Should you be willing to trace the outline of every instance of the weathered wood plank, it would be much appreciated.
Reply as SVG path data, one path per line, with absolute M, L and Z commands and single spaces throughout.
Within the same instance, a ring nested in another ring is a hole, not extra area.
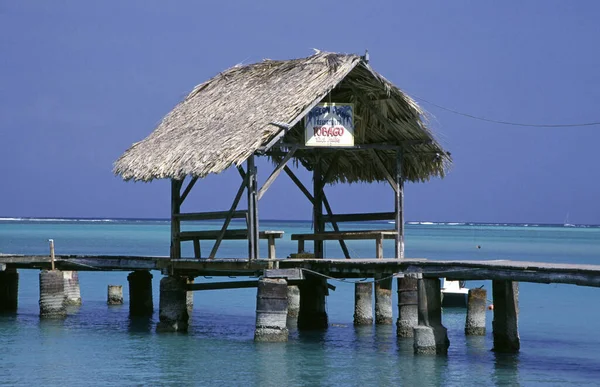
M 352 231 L 330 232 L 317 233 L 295 234 L 291 234 L 291 240 L 321 240 L 319 241 L 328 240 L 350 240 L 371 239 L 375 239 L 382 237 L 386 239 L 394 239 L 396 232 L 393 230 L 361 230 L 357 231 Z
M 182 241 L 199 240 L 214 240 L 218 238 L 221 233 L 221 230 L 204 230 L 200 231 L 190 231 L 180 232 L 180 238 Z M 224 232 L 222 239 L 225 240 L 240 240 L 248 238 L 248 230 L 244 229 L 231 229 Z M 274 238 L 278 239 L 283 237 L 285 231 L 276 231 L 261 231 L 259 234 L 260 239 L 265 239 Z
M 214 220 L 225 219 L 230 213 L 230 211 L 216 211 L 212 212 L 185 213 L 176 214 L 175 217 L 182 221 L 191 221 Z M 247 214 L 246 210 L 233 211 L 232 218 L 246 218 Z
M 380 212 L 376 213 L 356 213 L 346 214 L 324 215 L 323 217 L 326 222 L 335 222 L 337 223 L 344 222 L 375 221 L 379 221 L 394 220 L 396 213 L 394 212 Z

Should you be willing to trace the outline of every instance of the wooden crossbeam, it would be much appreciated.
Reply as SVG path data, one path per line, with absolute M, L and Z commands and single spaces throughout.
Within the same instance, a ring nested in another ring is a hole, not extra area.
M 375 149 L 371 149 L 370 152 L 371 152 L 376 165 L 379 169 L 381 173 L 383 173 L 385 177 L 388 181 L 390 185 L 394 190 L 395 192 L 397 189 L 396 182 L 387 169 L 384 164 L 380 157 L 377 153 Z
M 231 207 L 222 227 L 209 256 L 209 259 L 214 259 L 217 251 L 225 234 L 231 220 L 232 219 L 247 184 L 248 174 L 246 174 L 244 179 L 241 184 L 236 195 Z
M 323 193 L 323 203 L 325 207 L 327 213 L 329 217 L 333 217 L 334 216 L 330 205 L 326 196 L 324 192 Z M 339 242 L 341 248 L 343 252 L 346 259 L 350 259 L 351 258 L 346 244 L 344 240 L 340 239 Z M 340 232 L 339 226 L 338 226 L 337 222 L 333 221 L 330 221 L 335 232 Z
M 293 156 L 298 146 L 293 146 L 281 162 L 277 166 L 260 189 L 258 193 L 257 199 L 260 200 L 264 194 L 272 184 Z
M 297 177 L 289 167 L 285 166 L 284 169 L 285 172 L 307 198 L 311 203 L 312 204 L 314 204 L 314 198 L 310 192 Z
M 181 195 L 180 201 L 180 205 L 183 203 L 198 179 L 197 177 L 193 177 L 186 187 L 184 191 Z

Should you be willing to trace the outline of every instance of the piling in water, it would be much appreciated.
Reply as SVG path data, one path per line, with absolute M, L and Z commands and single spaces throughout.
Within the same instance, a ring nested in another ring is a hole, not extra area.
M 487 291 L 484 289 L 477 288 L 475 289 L 470 289 L 468 293 L 467 310 L 465 329 L 465 335 L 469 335 L 484 336 L 486 332 L 486 313 Z
M 373 283 L 369 282 L 357 282 L 355 285 L 355 296 L 354 319 L 354 325 L 373 325 Z
M 414 328 L 414 350 L 415 354 L 447 354 L 449 343 L 446 329 L 441 322 L 441 296 L 440 279 L 422 278 L 417 280 L 418 302 L 418 326 Z
M 393 310 L 392 293 L 393 279 L 390 275 L 384 274 L 376 277 L 375 288 L 375 324 L 380 325 L 391 325 L 393 321 Z
M 286 326 L 288 311 L 288 296 L 287 281 L 284 279 L 268 278 L 263 278 L 258 281 L 256 311 L 256 322 L 254 340 L 260 342 L 284 342 L 288 340 L 288 330 Z
M 123 303 L 123 289 L 122 285 L 108 285 L 107 296 L 107 304 L 110 305 L 122 305 Z
M 520 340 L 518 330 L 518 315 L 519 311 L 518 302 L 518 297 L 519 291 L 518 282 L 497 280 L 492 281 L 493 291 L 493 303 L 494 307 L 493 312 L 494 314 L 492 326 L 493 327 L 494 351 L 506 353 L 515 353 L 519 351 L 520 347 Z
M 67 316 L 65 300 L 64 281 L 63 273 L 58 270 L 42 270 L 39 275 L 39 279 L 40 301 L 39 299 L 40 315 L 41 318 L 63 318 Z
M 417 282 L 417 277 L 406 273 L 403 278 L 397 278 L 398 296 L 398 317 L 396 325 L 397 325 L 397 337 L 413 337 L 414 332 L 414 328 L 418 326 L 418 305 Z
M 287 290 L 288 309 L 287 316 L 289 320 L 293 320 L 297 322 L 297 320 L 300 308 L 300 291 L 297 285 L 288 285 Z
M 16 312 L 18 307 L 18 289 L 19 275 L 16 269 L 7 269 L 0 272 L 0 312 Z
M 143 270 L 135 271 L 129 274 L 127 278 L 129 285 L 129 300 L 130 316 L 153 316 L 152 279 L 153 277 L 149 271 Z
M 187 332 L 189 315 L 186 303 L 187 299 L 187 294 L 186 287 L 188 278 L 176 276 L 168 276 L 162 278 L 160 282 L 159 320 L 157 327 L 157 332 Z
M 311 276 L 304 279 L 299 286 L 300 292 L 300 307 L 298 319 L 298 330 L 319 330 L 328 328 L 328 317 L 326 311 L 326 296 L 328 293 L 327 282 L 325 278 L 317 276 Z
M 194 292 L 190 290 L 186 292 L 186 306 L 189 311 L 193 310 L 194 302 Z M 189 284 L 193 284 L 194 282 L 194 277 L 186 277 L 186 283 Z
M 65 296 L 65 301 L 66 305 L 75 306 L 80 306 L 82 303 L 80 291 L 80 287 L 78 273 L 77 271 L 63 271 L 63 275 Z

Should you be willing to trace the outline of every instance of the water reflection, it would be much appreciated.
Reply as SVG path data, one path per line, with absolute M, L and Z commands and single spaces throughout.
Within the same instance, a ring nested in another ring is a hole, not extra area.
M 494 365 L 493 380 L 496 386 L 520 386 L 519 375 L 519 354 L 510 354 L 493 352 L 494 356 Z

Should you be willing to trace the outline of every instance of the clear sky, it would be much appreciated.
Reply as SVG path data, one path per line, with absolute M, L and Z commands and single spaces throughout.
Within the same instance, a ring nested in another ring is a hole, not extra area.
M 170 211 L 168 182 L 126 183 L 111 174 L 113 161 L 133 143 L 146 137 L 164 115 L 197 84 L 238 63 L 252 63 L 266 58 L 283 59 L 312 55 L 313 49 L 362 54 L 368 47 L 373 67 L 405 92 L 458 111 L 499 120 L 541 124 L 556 124 L 600 121 L 600 1 L 532 1 L 496 2 L 474 1 L 299 1 L 206 2 L 202 1 L 0 1 L 0 216 L 89 217 L 167 217 Z M 600 223 L 600 176 L 597 157 L 600 127 L 535 128 L 493 124 L 457 115 L 419 101 L 433 115 L 431 126 L 454 157 L 454 166 L 445 179 L 406 186 L 406 220 L 556 223 L 579 223 Z M 389 186 L 360 184 L 327 189 L 334 212 L 392 211 L 394 197 Z M 260 202 L 261 219 L 310 219 L 309 204 L 286 176 L 281 176 Z M 194 211 L 227 209 L 240 181 L 237 173 L 225 173 L 199 182 L 187 204 Z M 258 174 L 264 181 L 272 166 L 261 162 Z M 307 185 L 311 176 L 300 173 Z

